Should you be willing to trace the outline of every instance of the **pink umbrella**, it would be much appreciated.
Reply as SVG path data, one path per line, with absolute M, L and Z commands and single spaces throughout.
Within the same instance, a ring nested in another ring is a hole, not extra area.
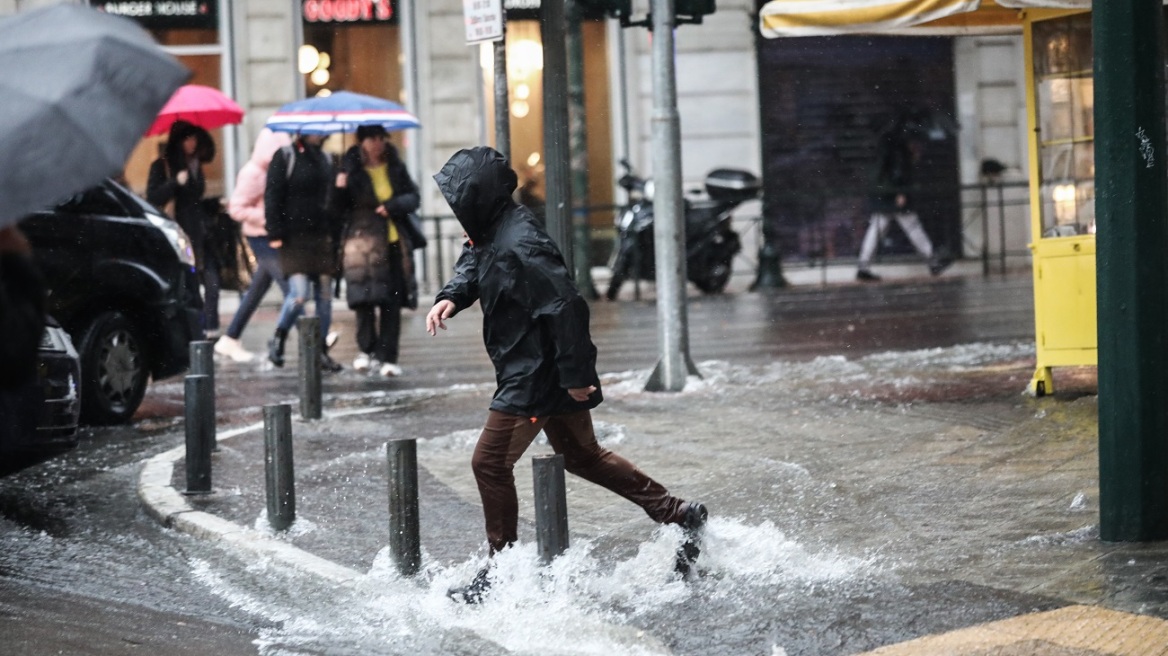
M 183 120 L 208 130 L 231 124 L 241 123 L 244 112 L 234 101 L 217 89 L 202 85 L 188 84 L 179 88 L 161 110 L 146 134 L 147 136 L 165 134 L 176 120 Z

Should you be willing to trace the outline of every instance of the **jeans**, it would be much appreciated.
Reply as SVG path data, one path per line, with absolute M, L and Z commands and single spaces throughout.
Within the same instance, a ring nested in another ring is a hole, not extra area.
M 919 217 L 915 212 L 907 211 L 893 213 L 893 217 L 900 225 L 912 244 L 921 255 L 932 261 L 933 247 L 929 238 L 920 222 Z M 878 242 L 890 224 L 889 215 L 878 212 L 872 214 L 868 229 L 863 240 L 859 257 L 859 267 L 862 271 L 867 269 L 877 250 Z
M 285 297 L 277 325 L 277 330 L 288 333 L 304 310 L 304 306 L 311 290 L 314 299 L 316 314 L 320 321 L 320 329 L 322 340 L 328 333 L 331 322 L 332 281 L 329 275 L 314 275 L 298 273 L 288 277 L 289 291 Z
M 594 433 L 590 412 L 586 410 L 570 414 L 547 417 L 522 417 L 491 410 L 472 457 L 472 467 L 482 500 L 487 536 L 492 554 L 517 541 L 518 503 L 513 469 L 516 463 L 542 428 L 555 452 L 564 455 L 565 471 L 608 489 L 638 505 L 655 521 L 661 523 L 679 523 L 684 517 L 684 500 L 668 494 L 666 489 L 625 459 L 599 445 Z
M 256 270 L 227 331 L 226 336 L 237 340 L 273 283 L 278 285 L 284 297 L 288 296 L 288 282 L 279 265 L 278 252 L 270 246 L 267 237 L 247 237 L 248 243 L 256 259 Z

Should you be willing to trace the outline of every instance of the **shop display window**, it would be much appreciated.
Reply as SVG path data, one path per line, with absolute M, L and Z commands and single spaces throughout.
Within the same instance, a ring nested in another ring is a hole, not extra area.
M 1095 193 L 1092 44 L 1090 14 L 1084 14 L 1037 22 L 1033 26 L 1034 75 L 1037 99 L 1037 115 L 1042 237 L 1061 237 L 1095 233 L 1094 201 Z

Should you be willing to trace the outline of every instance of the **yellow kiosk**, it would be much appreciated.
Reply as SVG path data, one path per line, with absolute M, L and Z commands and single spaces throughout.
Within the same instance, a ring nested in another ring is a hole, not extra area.
M 812 10 L 804 0 L 771 0 L 760 9 L 760 32 L 767 38 L 875 32 L 972 34 L 1021 29 L 1025 44 L 1029 146 L 1031 171 L 1030 184 L 1037 368 L 1027 390 L 1038 397 L 1053 392 L 1052 367 L 1097 365 L 1096 286 L 1094 191 L 1093 57 L 1089 0 L 861 0 L 835 5 L 816 3 Z M 1051 8 L 1081 6 L 1076 10 Z
M 1026 67 L 1030 132 L 1032 252 L 1033 263 L 1037 365 L 1027 391 L 1039 397 L 1053 392 L 1052 366 L 1097 365 L 1096 280 L 1094 194 L 1093 62 L 1090 13 L 1031 12 L 1026 18 L 1024 34 L 1028 62 Z

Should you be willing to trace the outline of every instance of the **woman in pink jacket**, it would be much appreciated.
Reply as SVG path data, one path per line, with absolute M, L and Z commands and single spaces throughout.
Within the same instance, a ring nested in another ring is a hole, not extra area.
M 250 159 L 239 171 L 234 189 L 229 201 L 227 211 L 232 218 L 241 223 L 241 229 L 256 259 L 256 270 L 227 331 L 215 344 L 215 352 L 239 362 L 248 362 L 254 359 L 254 354 L 244 349 L 238 338 L 274 281 L 286 297 L 289 283 L 280 268 L 277 250 L 270 246 L 265 226 L 264 195 L 267 171 L 274 154 L 280 147 L 292 143 L 288 134 L 273 132 L 264 128 L 257 138 Z

